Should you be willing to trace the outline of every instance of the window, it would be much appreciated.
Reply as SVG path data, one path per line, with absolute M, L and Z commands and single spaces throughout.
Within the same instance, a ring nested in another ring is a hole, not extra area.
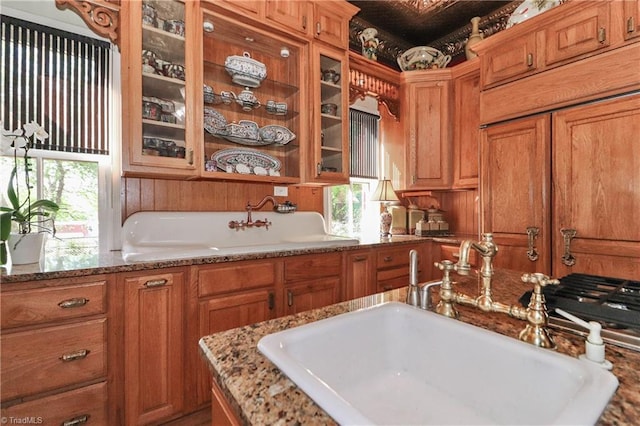
M 70 252 L 77 248 L 110 248 L 109 236 L 111 232 L 110 217 L 111 159 L 109 155 L 109 141 L 111 137 L 112 96 L 113 52 L 109 43 L 3 14 L 1 18 L 1 33 L 0 55 L 3 59 L 0 74 L 1 97 L 0 116 L 4 129 L 12 131 L 34 120 L 43 126 L 50 136 L 45 141 L 37 143 L 29 152 L 30 159 L 32 193 L 35 198 L 48 198 L 61 205 L 55 217 L 56 238 L 48 240 L 47 251 Z M 6 203 L 6 184 L 13 166 L 13 157 L 0 157 L 0 202 Z
M 363 238 L 370 235 L 379 235 L 379 203 L 370 201 L 371 195 L 377 185 L 379 146 L 378 134 L 379 128 L 379 116 L 352 108 L 350 112 L 350 183 L 346 185 L 333 186 L 325 189 L 325 218 L 328 225 L 328 232 L 335 235 Z

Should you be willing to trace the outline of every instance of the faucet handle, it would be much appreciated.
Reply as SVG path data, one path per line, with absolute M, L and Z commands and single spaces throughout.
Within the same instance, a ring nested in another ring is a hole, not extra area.
M 541 273 L 526 273 L 521 276 L 521 280 L 526 283 L 530 283 L 534 284 L 534 292 L 538 293 L 542 293 L 542 288 L 548 285 L 557 285 L 561 282 L 557 279 L 550 278 L 550 277 Z

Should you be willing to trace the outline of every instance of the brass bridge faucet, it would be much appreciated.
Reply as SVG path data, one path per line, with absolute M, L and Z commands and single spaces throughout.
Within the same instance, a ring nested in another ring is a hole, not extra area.
M 461 243 L 459 261 L 455 264 L 447 259 L 433 264 L 444 272 L 440 289 L 440 301 L 436 307 L 436 312 L 452 318 L 458 318 L 459 314 L 455 307 L 456 303 L 477 308 L 484 312 L 493 312 L 504 313 L 514 318 L 527 321 L 527 325 L 519 335 L 520 340 L 545 348 L 555 348 L 555 344 L 549 335 L 547 328 L 548 324 L 548 317 L 542 288 L 547 285 L 559 284 L 558 280 L 552 279 L 540 273 L 524 274 L 521 278 L 523 282 L 535 284 L 528 308 L 501 303 L 493 300 L 491 289 L 491 280 L 494 272 L 492 261 L 498 251 L 498 247 L 493 241 L 493 236 L 489 233 L 484 233 L 480 242 L 466 240 Z M 469 275 L 470 271 L 469 258 L 470 249 L 476 250 L 482 258 L 482 264 L 480 272 L 481 284 L 480 294 L 476 297 L 472 297 L 454 290 L 450 275 L 453 270 L 462 275 Z
M 241 229 L 244 230 L 245 228 L 258 227 L 258 228 L 263 227 L 268 230 L 268 229 L 272 224 L 268 219 L 252 221 L 252 210 L 262 208 L 268 200 L 273 203 L 274 207 L 278 205 L 274 197 L 267 195 L 256 205 L 251 205 L 250 201 L 248 201 L 246 207 L 247 215 L 247 219 L 245 222 L 244 220 L 238 221 L 233 220 L 228 223 L 229 228 L 237 231 Z

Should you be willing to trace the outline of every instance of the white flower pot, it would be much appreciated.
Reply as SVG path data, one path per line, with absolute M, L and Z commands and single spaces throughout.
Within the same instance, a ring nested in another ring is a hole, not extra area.
M 47 233 L 31 233 L 25 234 L 11 233 L 7 242 L 12 264 L 17 265 L 35 263 L 39 262 L 43 252 L 46 234 Z

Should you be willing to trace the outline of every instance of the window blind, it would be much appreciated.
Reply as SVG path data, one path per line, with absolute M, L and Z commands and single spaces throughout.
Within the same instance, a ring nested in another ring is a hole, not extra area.
M 379 116 L 354 109 L 350 109 L 350 176 L 354 177 L 371 178 L 378 179 L 378 148 Z
M 0 84 L 3 98 L 0 113 L 5 129 L 14 130 L 32 121 L 39 123 L 50 135 L 44 142 L 37 141 L 34 149 L 96 154 L 109 154 L 108 120 L 109 114 L 109 73 L 110 43 L 3 15 L 0 17 L 2 38 L 0 48 L 2 67 L 0 71 Z

